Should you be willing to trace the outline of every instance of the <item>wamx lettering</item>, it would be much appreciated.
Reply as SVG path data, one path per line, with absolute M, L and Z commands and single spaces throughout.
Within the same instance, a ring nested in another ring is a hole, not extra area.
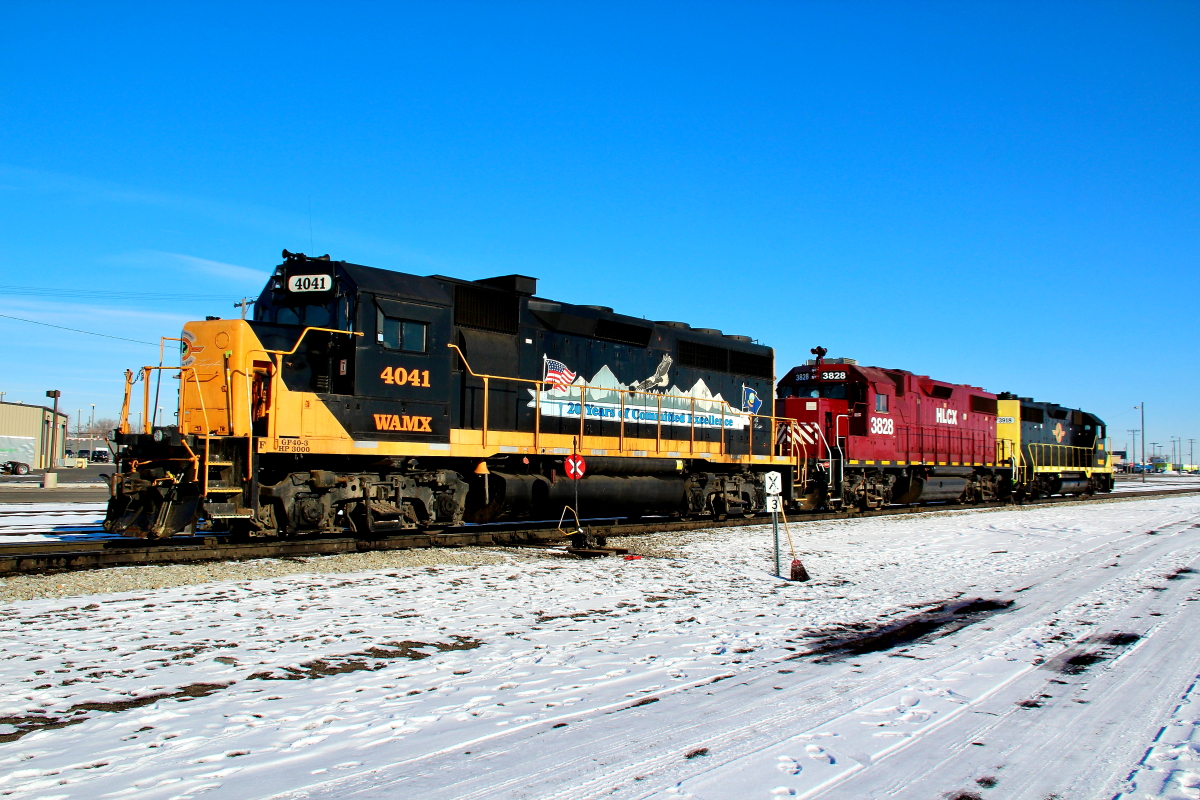
M 417 416 L 382 414 L 373 414 L 376 430 L 389 431 L 431 432 L 432 416 Z
M 935 419 L 936 423 L 940 424 L 957 425 L 957 409 L 943 408 L 937 408 L 935 411 Z

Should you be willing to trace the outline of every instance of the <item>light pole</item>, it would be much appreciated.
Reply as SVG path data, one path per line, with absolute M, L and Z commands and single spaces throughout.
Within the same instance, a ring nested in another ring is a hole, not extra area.
M 93 402 L 91 405 L 91 416 L 89 426 L 89 435 L 94 435 L 95 431 L 95 405 Z
M 77 424 L 76 439 L 81 438 L 82 428 L 81 409 L 77 409 Z
M 1142 442 L 1141 459 L 1143 470 L 1143 483 L 1146 483 L 1146 474 L 1145 470 L 1147 462 L 1145 456 L 1145 410 L 1144 408 L 1145 404 L 1143 400 L 1136 408 L 1140 410 L 1141 414 L 1141 430 Z
M 1194 448 L 1194 444 L 1197 439 L 1191 438 L 1189 441 L 1190 452 L 1189 459 L 1189 464 L 1194 465 L 1195 463 Z
M 61 394 L 61 390 L 46 391 L 46 396 L 54 400 L 52 413 L 50 451 L 47 468 L 44 473 L 43 488 L 57 488 L 57 474 L 55 470 L 55 458 L 57 453 L 58 405 Z
M 1130 453 L 1132 463 L 1136 465 L 1137 461 L 1137 445 L 1138 429 L 1129 429 L 1128 431 L 1131 435 L 1133 444 Z

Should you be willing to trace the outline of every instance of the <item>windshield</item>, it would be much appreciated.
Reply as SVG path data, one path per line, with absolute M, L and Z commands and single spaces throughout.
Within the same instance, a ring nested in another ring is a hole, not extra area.
M 846 399 L 846 385 L 842 383 L 808 383 L 780 389 L 780 397 L 792 397 L 838 399 Z
M 256 308 L 255 317 L 257 321 L 268 322 L 284 325 L 298 325 L 346 330 L 352 329 L 350 322 L 352 318 L 351 297 L 344 295 L 329 300 L 326 304 L 269 305 L 265 304 Z

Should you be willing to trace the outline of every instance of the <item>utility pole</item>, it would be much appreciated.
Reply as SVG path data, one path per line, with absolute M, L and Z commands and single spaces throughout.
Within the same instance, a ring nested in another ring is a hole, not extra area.
M 58 409 L 59 399 L 61 395 L 61 390 L 46 391 L 46 396 L 54 399 L 51 426 L 50 452 L 47 466 L 44 473 L 43 488 L 57 488 L 57 474 L 55 470 L 55 461 L 57 453 Z
M 1130 456 L 1130 460 L 1133 464 L 1137 464 L 1137 445 L 1138 429 L 1126 429 L 1131 435 L 1133 444 L 1129 454 Z
M 1145 404 L 1143 400 L 1138 407 L 1141 413 L 1141 424 L 1142 446 L 1141 452 L 1143 469 L 1143 483 L 1146 483 L 1146 474 L 1145 469 L 1147 463 L 1145 457 Z
M 243 297 L 241 301 L 233 304 L 233 307 L 241 309 L 241 318 L 245 321 L 247 312 L 249 306 L 254 304 L 255 300 L 250 300 L 246 297 Z
M 1188 440 L 1190 449 L 1189 464 L 1195 465 L 1194 446 L 1196 439 L 1192 438 Z
M 89 427 L 89 435 L 94 435 L 95 431 L 95 405 L 93 402 L 91 405 L 91 417 Z

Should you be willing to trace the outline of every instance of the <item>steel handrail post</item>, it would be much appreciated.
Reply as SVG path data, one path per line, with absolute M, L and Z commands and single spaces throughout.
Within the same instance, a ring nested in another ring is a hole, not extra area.
M 726 456 L 727 454 L 726 449 L 725 426 L 727 401 L 721 405 L 722 410 L 721 415 L 721 430 L 720 449 L 721 455 Z
M 625 413 L 626 405 L 625 400 L 626 390 L 619 390 L 620 409 L 619 432 L 619 451 L 624 453 L 625 449 Z
M 656 426 L 656 453 L 661 453 L 662 433 L 662 399 L 663 395 L 656 395 L 657 399 Z
M 125 372 L 125 382 L 124 397 L 122 405 L 121 416 L 118 431 L 123 434 L 129 434 L 129 426 L 128 419 L 131 396 L 132 386 L 134 382 L 134 372 L 128 368 Z
M 489 377 L 485 376 L 483 379 L 483 410 L 481 444 L 482 448 L 487 446 L 487 440 L 489 417 Z
M 197 387 L 198 398 L 201 408 L 205 432 L 204 465 L 202 471 L 202 496 L 207 496 L 210 453 L 211 429 L 203 399 L 203 395 L 198 376 L 197 370 L 193 367 L 180 367 L 181 371 L 189 369 Z
M 230 436 L 234 435 L 233 413 L 232 380 L 229 363 L 229 350 L 222 354 L 223 364 L 223 375 L 225 383 L 226 404 L 228 432 Z
M 694 456 L 695 450 L 695 398 L 692 398 L 690 408 L 690 439 L 689 454 Z
M 273 403 L 278 402 L 282 368 L 282 355 L 268 354 L 271 361 L 272 368 L 270 377 L 271 385 L 271 399 Z M 268 433 L 272 441 L 272 446 L 276 446 L 278 439 L 278 413 L 270 413 L 268 419 Z
M 144 400 L 142 433 L 147 434 L 152 433 L 152 422 L 149 413 L 149 375 L 153 367 L 145 366 L 142 371 L 144 386 Z
M 540 421 L 541 417 L 540 406 L 541 396 L 543 392 L 543 384 L 539 383 L 535 392 L 535 416 L 534 439 L 534 449 L 540 449 Z
M 160 337 L 160 369 L 165 359 L 165 341 L 185 341 L 180 337 Z M 162 372 L 160 371 L 157 377 L 155 395 L 155 412 L 157 412 L 157 404 L 159 400 L 161 385 L 161 380 Z
M 835 445 L 840 453 L 839 464 L 839 499 L 844 500 L 844 489 L 845 453 L 844 449 L 840 443 L 840 419 L 847 418 L 847 424 L 849 419 L 848 415 L 835 415 Z

